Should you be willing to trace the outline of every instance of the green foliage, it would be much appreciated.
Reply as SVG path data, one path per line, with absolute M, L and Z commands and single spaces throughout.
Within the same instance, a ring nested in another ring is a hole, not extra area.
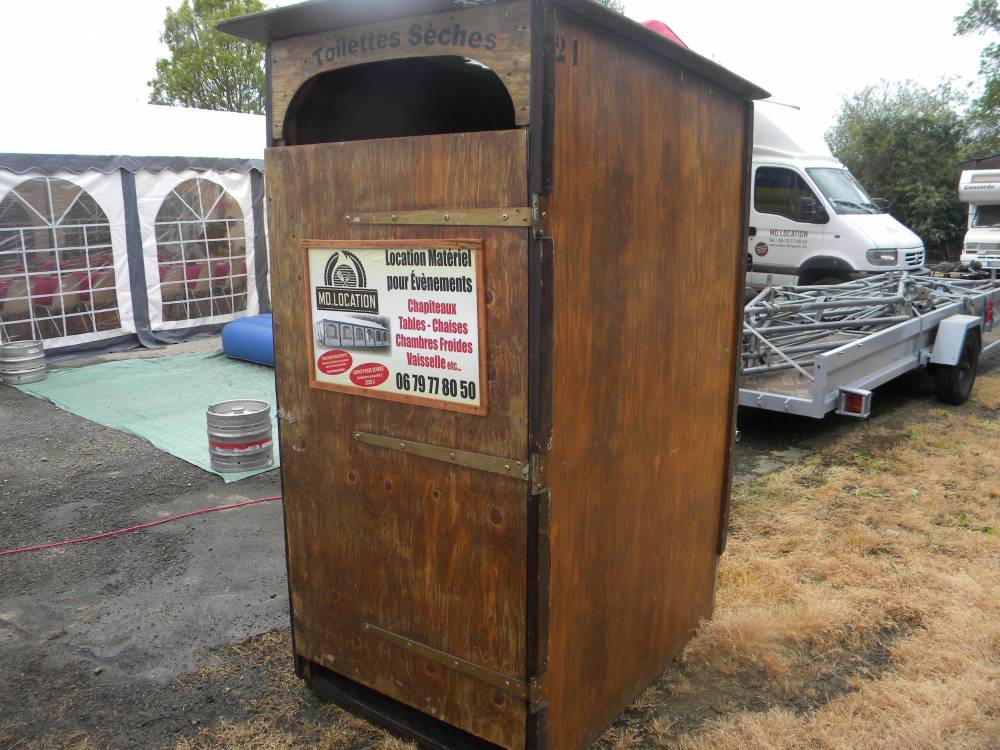
M 826 135 L 836 157 L 845 164 L 873 196 L 888 199 L 890 212 L 922 238 L 930 254 L 940 259 L 957 257 L 965 229 L 962 204 L 958 201 L 957 186 L 968 126 L 959 113 L 963 99 L 948 84 L 929 91 L 910 82 L 894 84 L 884 83 L 869 86 L 844 100 L 834 126 Z
M 264 109 L 263 49 L 261 45 L 224 34 L 215 29 L 215 24 L 226 18 L 262 10 L 264 6 L 261 0 L 184 0 L 176 11 L 168 8 L 161 39 L 170 49 L 170 58 L 156 60 L 157 75 L 149 84 L 152 88 L 150 103 L 261 114 Z
M 625 10 L 624 3 L 620 0 L 595 0 L 600 4 L 608 8 L 621 14 L 624 14 Z
M 981 53 L 979 73 L 982 79 L 983 93 L 972 103 L 967 116 L 970 131 L 968 152 L 970 156 L 983 156 L 992 155 L 1000 151 L 1000 42 L 988 43 Z M 964 14 L 956 18 L 956 33 L 965 36 L 974 34 L 987 35 L 1000 33 L 1000 11 L 997 0 L 971 0 L 969 7 Z

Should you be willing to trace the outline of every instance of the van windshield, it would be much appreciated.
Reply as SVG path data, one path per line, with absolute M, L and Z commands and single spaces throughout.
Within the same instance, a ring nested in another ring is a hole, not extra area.
M 972 227 L 978 228 L 985 227 L 1000 227 L 1000 205 L 983 205 L 977 207 L 973 216 Z
M 875 205 L 860 184 L 846 169 L 832 168 L 808 168 L 807 172 L 831 204 L 838 214 L 869 214 L 884 213 L 884 211 Z

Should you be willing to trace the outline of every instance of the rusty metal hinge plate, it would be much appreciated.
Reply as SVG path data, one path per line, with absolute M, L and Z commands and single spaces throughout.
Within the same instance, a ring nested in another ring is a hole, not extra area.
M 415 225 L 495 226 L 500 227 L 528 227 L 532 225 L 534 210 L 530 207 L 502 207 L 483 209 L 439 209 L 361 212 L 352 212 L 345 215 L 344 220 L 346 224 Z
M 529 482 L 528 462 L 484 454 L 364 432 L 356 431 L 353 434 L 354 439 L 365 444 L 397 451 L 443 462 L 502 475 Z
M 490 685 L 502 691 L 526 700 L 537 694 L 537 689 L 533 690 L 529 684 L 521 680 L 490 669 L 437 649 L 412 639 L 365 622 L 362 627 L 365 632 L 389 642 L 407 651 L 441 664 L 465 675 Z
M 548 221 L 549 217 L 548 208 L 548 197 L 543 195 L 533 194 L 531 208 L 533 233 L 536 238 L 549 237 Z

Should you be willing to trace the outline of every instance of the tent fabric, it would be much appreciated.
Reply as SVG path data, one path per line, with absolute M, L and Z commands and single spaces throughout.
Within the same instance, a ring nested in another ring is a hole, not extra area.
M 141 345 L 149 347 L 215 333 L 234 318 L 269 310 L 268 273 L 263 201 L 264 116 L 148 105 L 74 112 L 70 123 L 65 112 L 31 112 L 4 122 L 0 159 L 0 338 L 42 338 L 49 357 Z M 43 195 L 55 187 L 54 197 L 85 192 L 75 212 L 97 211 L 98 218 L 69 216 L 69 227 L 62 214 L 65 207 Z M 208 204 L 185 207 L 176 194 L 193 191 Z M 46 205 L 43 218 L 29 204 L 33 201 Z M 212 202 L 224 195 L 219 208 Z M 90 290 L 97 280 L 104 286 Z
M 46 380 L 34 384 L 17 386 L 21 391 L 49 401 L 60 408 L 107 427 L 134 435 L 187 462 L 223 477 L 226 482 L 234 482 L 280 466 L 276 419 L 276 402 L 273 372 L 270 368 L 230 359 L 219 351 L 175 356 L 125 360 L 50 372 Z M 206 411 L 209 405 L 232 399 L 258 399 L 271 404 L 275 464 L 264 469 L 238 473 L 220 473 L 212 469 L 208 451 Z
M 92 171 L 78 174 L 67 172 L 17 174 L 0 169 L 0 332 L 8 339 L 40 338 L 50 346 L 71 348 L 135 333 L 125 226 L 125 208 L 120 177 Z
M 183 170 L 179 171 L 55 172 L 30 171 L 22 174 L 0 169 L 0 336 L 6 339 L 41 338 L 49 356 L 125 347 L 129 341 L 151 347 L 219 332 L 224 324 L 239 317 L 267 311 L 267 253 L 264 233 L 262 176 L 259 172 Z M 65 204 L 75 198 L 77 203 L 67 209 Z M 186 207 L 181 194 L 194 205 Z
M 237 172 L 200 173 L 194 170 L 186 170 L 178 173 L 142 171 L 135 175 L 137 199 L 136 204 L 141 235 L 150 328 L 153 333 L 223 324 L 243 315 L 256 315 L 259 311 L 255 266 L 255 220 L 251 181 L 247 175 Z
M 267 245 L 265 203 L 264 199 L 265 191 L 263 170 L 250 172 L 251 192 L 251 198 L 254 209 L 254 250 L 256 279 L 255 280 L 257 290 L 259 309 L 263 312 L 271 311 L 270 290 L 269 259 Z
M 19 173 L 35 170 L 49 172 L 54 170 L 79 172 L 94 170 L 112 172 L 122 169 L 132 172 L 197 169 L 219 171 L 242 171 L 261 170 L 266 136 L 265 116 L 154 105 L 106 106 L 87 112 L 74 111 L 70 118 L 54 99 L 52 111 L 31 110 L 5 119 L 2 130 L 0 168 Z
M 263 171 L 263 159 L 190 158 L 171 156 L 146 156 L 45 154 L 0 153 L 0 168 L 17 173 L 38 172 L 49 174 L 65 171 L 80 173 L 88 171 L 98 171 L 108 173 L 123 170 L 134 173 L 141 170 L 156 171 L 180 171 L 190 169 L 206 171 Z

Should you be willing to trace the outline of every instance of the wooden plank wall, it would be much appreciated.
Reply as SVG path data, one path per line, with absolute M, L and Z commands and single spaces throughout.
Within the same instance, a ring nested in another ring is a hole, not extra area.
M 353 65 L 382 60 L 441 55 L 454 55 L 474 59 L 492 69 L 505 84 L 513 100 L 517 125 L 524 125 L 530 121 L 530 3 L 525 0 L 466 9 L 451 13 L 438 13 L 307 35 L 274 42 L 271 47 L 271 139 L 281 141 L 287 109 L 301 86 L 317 74 Z
M 522 681 L 526 676 L 526 482 L 356 443 L 351 434 L 358 430 L 512 458 L 527 458 L 527 229 L 345 225 L 344 216 L 351 212 L 527 206 L 526 131 L 506 131 L 269 149 L 266 160 L 278 398 L 281 411 L 298 422 L 282 424 L 280 435 L 295 645 L 299 655 L 509 749 L 524 747 L 524 701 L 366 633 L 365 621 Z M 303 239 L 469 238 L 484 238 L 489 414 L 478 416 L 309 388 L 311 323 L 303 318 Z
M 556 7 L 557 46 L 568 52 L 555 67 L 554 185 L 550 205 L 550 229 L 554 240 L 553 431 L 546 472 L 551 492 L 550 658 L 542 683 L 549 710 L 550 748 L 582 748 L 661 671 L 712 609 L 720 506 L 727 489 L 736 352 L 734 317 L 741 311 L 742 189 L 746 132 L 743 101 L 721 88 L 605 33 L 579 16 Z

